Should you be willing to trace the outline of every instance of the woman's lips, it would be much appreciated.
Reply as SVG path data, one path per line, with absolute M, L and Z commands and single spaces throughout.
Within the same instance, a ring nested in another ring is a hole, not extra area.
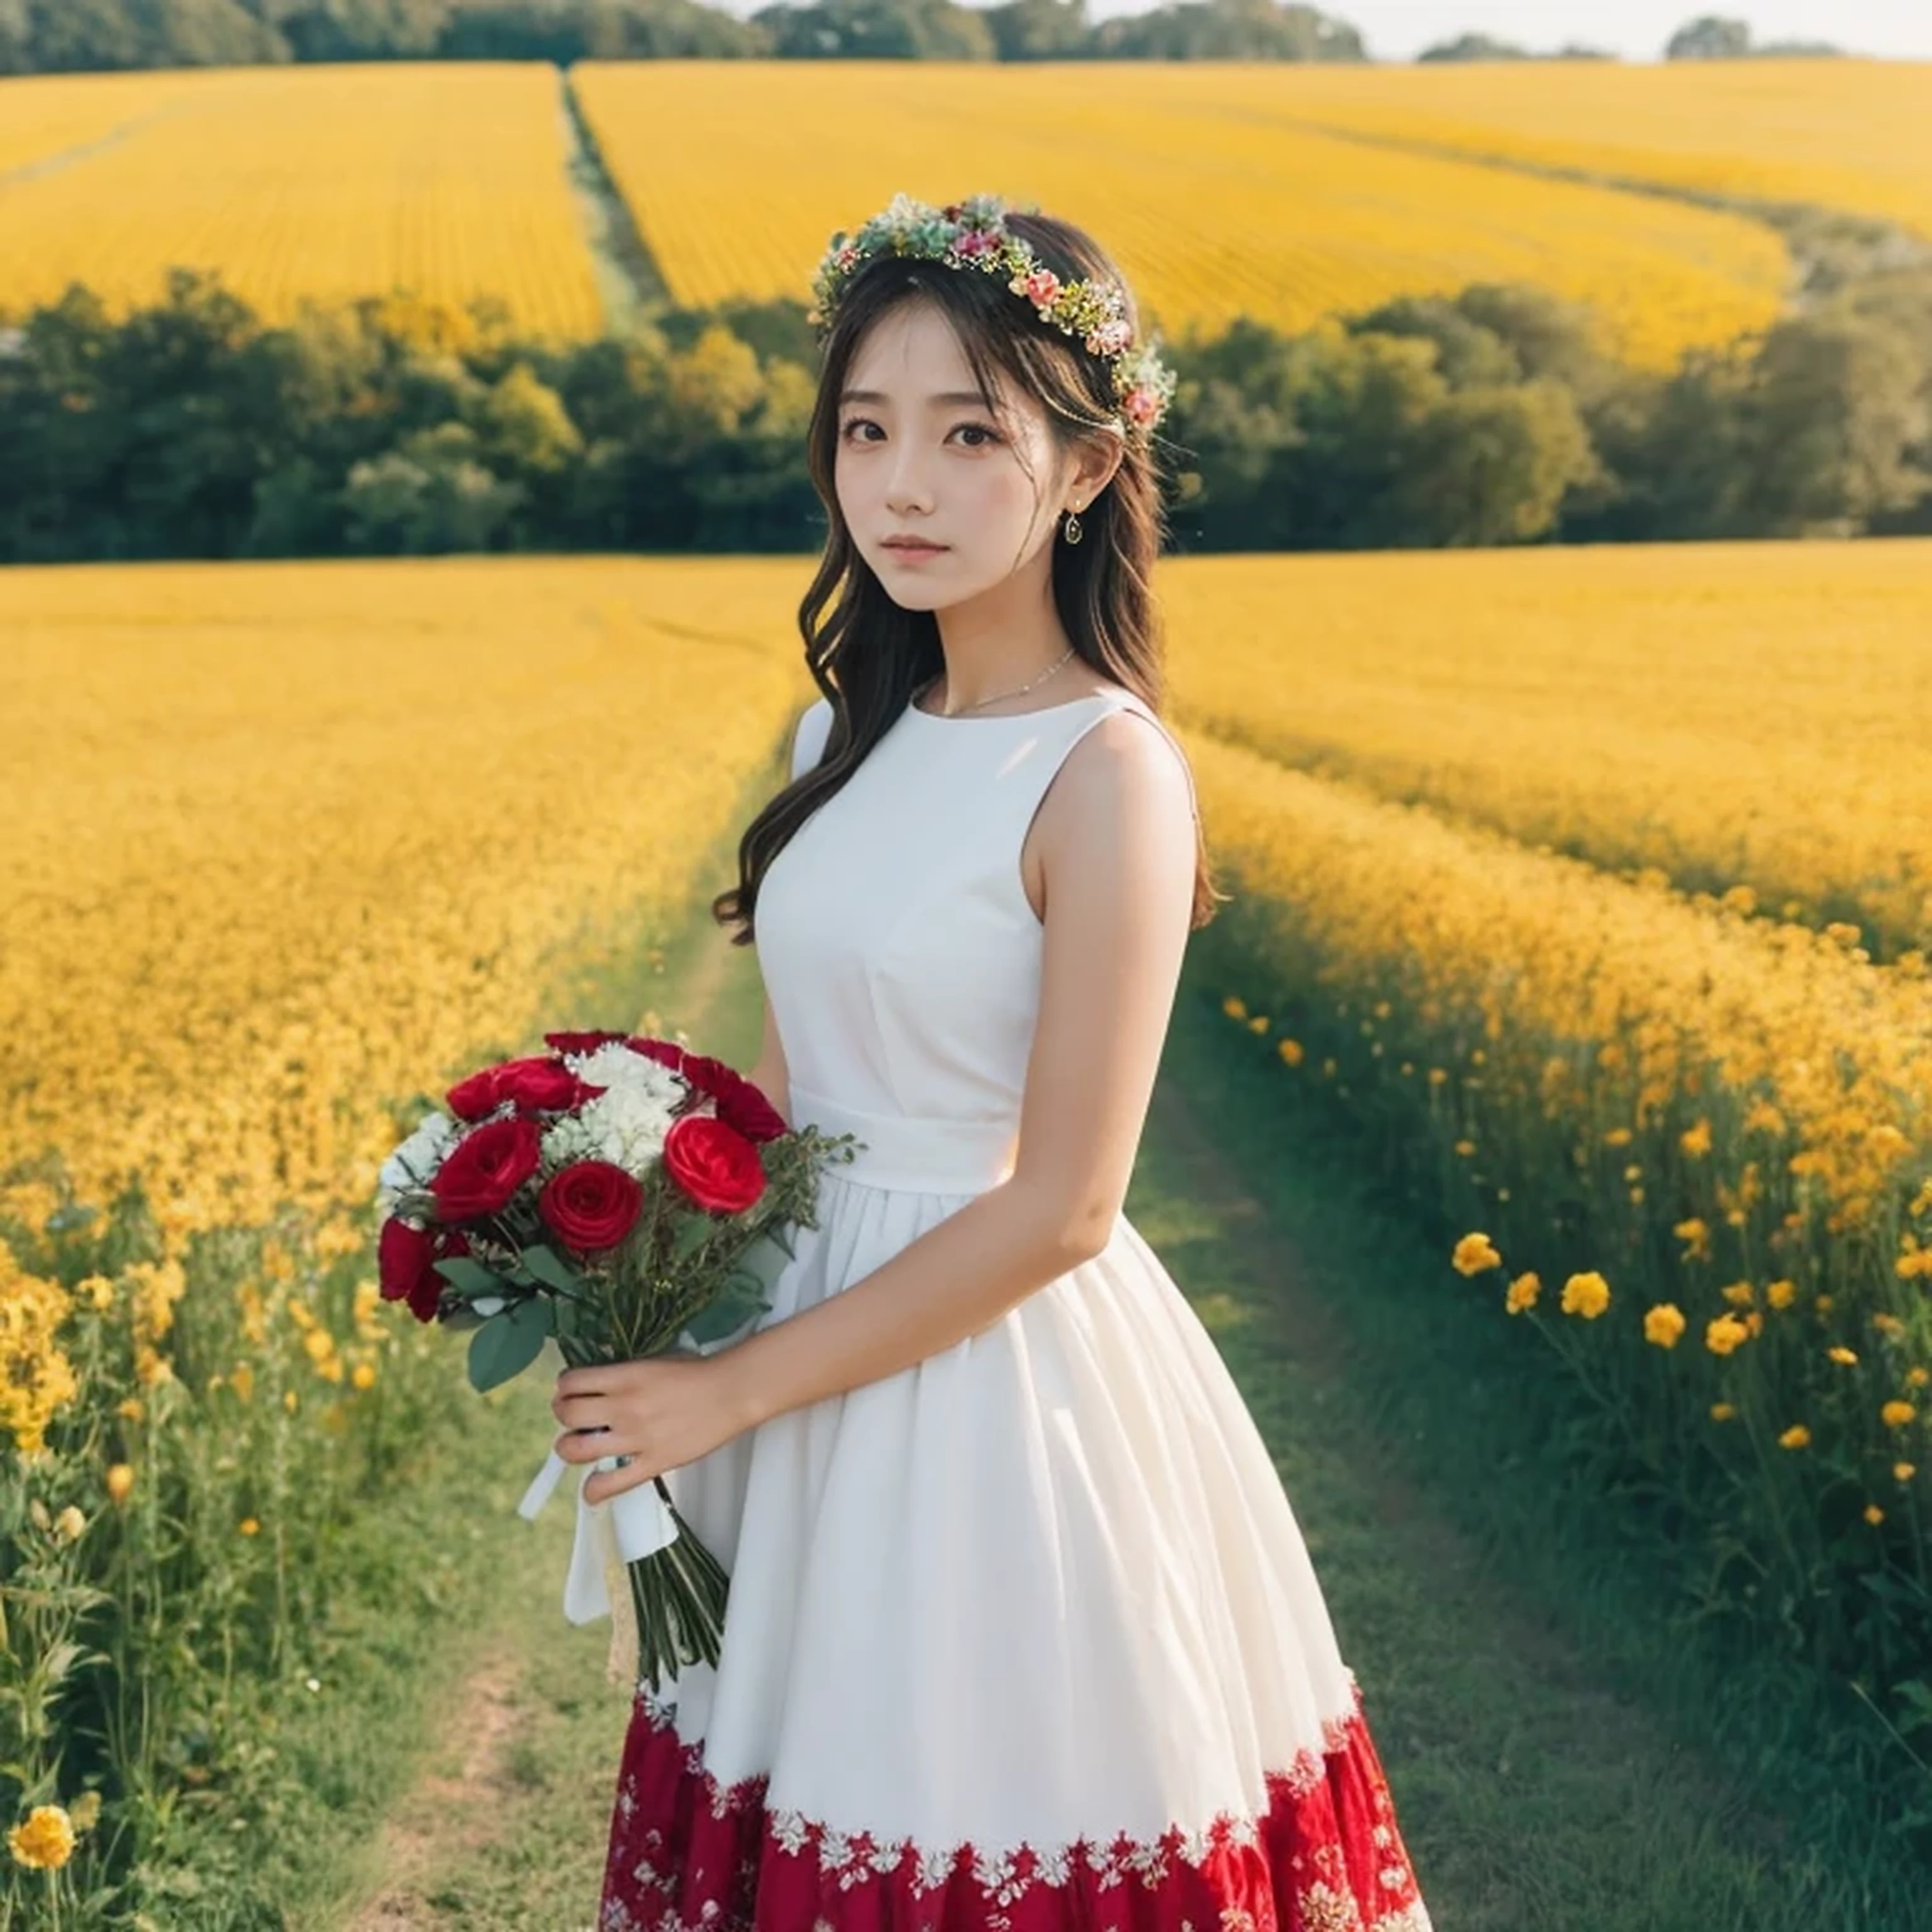
M 946 546 L 916 541 L 887 539 L 881 547 L 903 556 L 922 556 L 938 554 L 943 551 Z

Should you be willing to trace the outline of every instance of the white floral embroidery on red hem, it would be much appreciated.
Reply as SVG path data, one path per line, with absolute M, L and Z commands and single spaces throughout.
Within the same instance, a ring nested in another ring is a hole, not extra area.
M 1189 1874 L 1198 1882 L 1215 1853 L 1238 1846 L 1280 1861 L 1277 1890 L 1294 1896 L 1293 1918 L 1268 1917 L 1268 1926 L 1296 1932 L 1433 1932 L 1394 1824 L 1388 1792 L 1366 1732 L 1360 1686 L 1348 1673 L 1352 1715 L 1323 1721 L 1324 1753 L 1304 1748 L 1286 1770 L 1265 1772 L 1268 1801 L 1262 1816 L 1224 1814 L 1191 1832 L 1174 1826 L 1150 1841 L 1116 1838 L 992 1850 L 967 1843 L 938 1848 L 833 1826 L 766 1802 L 770 1775 L 759 1772 L 724 1785 L 705 1766 L 703 1741 L 686 1742 L 676 1732 L 675 1702 L 639 1684 L 636 1695 L 645 1725 L 635 1736 L 662 1756 L 695 1808 L 738 1836 L 735 1872 L 703 1881 L 742 1902 L 758 1895 L 763 1852 L 773 1847 L 807 1859 L 819 1885 L 832 1880 L 842 1894 L 880 1881 L 897 1888 L 904 1909 L 969 1871 L 980 1896 L 980 1916 L 962 1922 L 982 1932 L 1010 1932 L 1014 1908 L 1037 1891 L 1051 1892 L 1072 1912 L 1080 1895 L 1105 1893 L 1137 1877 L 1150 1900 Z M 598 1932 L 754 1932 L 718 1895 L 689 1897 L 681 1850 L 656 1822 L 635 1820 L 640 1798 L 628 1774 L 621 1780 L 609 1882 Z M 1358 1894 L 1341 1836 L 1270 1846 L 1284 1819 L 1321 1789 L 1331 1774 L 1324 1757 L 1355 1758 L 1367 1753 L 1370 1818 L 1356 1820 L 1364 1844 L 1382 1858 L 1372 1874 L 1373 1904 Z M 1183 1913 L 1178 1932 L 1263 1932 L 1250 1911 L 1229 1904 L 1202 1927 Z M 811 1932 L 840 1932 L 835 1921 L 819 1916 Z
M 873 1874 L 892 1874 L 912 1854 L 912 1889 L 916 1897 L 941 1887 L 967 1856 L 976 1880 L 995 1904 L 1011 1904 L 1034 1885 L 1063 1886 L 1077 1859 L 1096 1875 L 1103 1889 L 1136 1876 L 1150 1889 L 1166 1880 L 1172 1860 L 1198 1868 L 1219 1850 L 1259 1846 L 1260 1820 L 1256 1814 L 1223 1812 L 1194 1832 L 1173 1825 L 1155 1840 L 1139 1841 L 1120 1834 L 1105 1845 L 1082 1838 L 1037 1846 L 1023 1841 L 1008 1848 L 988 1848 L 964 1840 L 949 1847 L 922 1845 L 909 1838 L 874 1839 L 869 1832 L 842 1831 L 791 1808 L 764 1807 L 770 1774 L 754 1773 L 728 1784 L 720 1782 L 705 1763 L 702 1742 L 678 1739 L 683 1770 L 707 1796 L 712 1817 L 721 1820 L 748 1806 L 760 1806 L 772 1839 L 789 1853 L 813 1852 L 820 1870 L 847 1890 Z M 1359 1684 L 1352 1670 L 1346 1673 L 1352 1708 L 1349 1716 L 1322 1719 L 1323 1750 L 1304 1747 L 1288 1767 L 1264 1773 L 1270 1810 L 1284 1792 L 1298 1802 L 1321 1787 L 1328 1774 L 1324 1757 L 1345 1753 L 1364 1707 Z M 675 1732 L 675 1703 L 640 1682 L 635 1696 L 654 1724 Z M 628 1820 L 634 1804 L 627 1788 L 620 1791 L 617 1803 Z M 678 1932 L 668 1924 L 658 1932 Z

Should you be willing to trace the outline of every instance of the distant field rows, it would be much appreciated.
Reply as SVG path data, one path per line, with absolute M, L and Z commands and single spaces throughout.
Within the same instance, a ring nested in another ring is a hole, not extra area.
M 1324 125 L 1511 161 L 1583 170 L 1604 176 L 1762 200 L 1799 202 L 1886 218 L 1932 240 L 1932 63 L 1768 60 L 1625 66 L 1606 62 L 1546 62 L 1374 69 L 1328 65 L 1224 70 L 1210 85 L 1214 98 L 1226 106 L 1259 107 L 1294 125 Z M 1184 68 L 1174 83 L 1183 93 L 1209 90 Z
M 0 82 L 0 310 L 54 298 L 73 280 L 87 282 L 117 308 L 158 297 L 170 266 L 220 269 L 229 285 L 272 319 L 287 320 L 304 297 L 331 302 L 404 290 L 458 305 L 481 295 L 500 297 L 528 328 L 571 336 L 594 333 L 602 323 L 592 261 L 566 176 L 564 128 L 556 70 L 537 64 L 400 64 L 41 78 Z M 68 164 L 32 169 L 26 164 L 73 152 Z
M 1616 868 L 1654 866 L 1685 889 L 1750 886 L 1762 908 L 1815 924 L 1849 919 L 1885 952 L 1932 944 L 1932 771 L 1924 754 L 1924 721 L 1932 716 L 1932 542 L 1598 547 L 1516 554 L 1169 560 L 1160 580 L 1176 638 L 1173 696 L 1186 722 L 1293 766 L 1352 780 Z
M 582 65 L 574 71 L 580 97 L 617 184 L 678 298 L 692 303 L 799 294 L 834 229 L 854 227 L 901 188 L 938 202 L 982 189 L 1039 203 L 1090 226 L 1119 258 L 1150 318 L 1170 336 L 1250 315 L 1294 329 L 1406 292 L 1454 290 L 1476 280 L 1524 280 L 1590 304 L 1602 315 L 1612 345 L 1637 362 L 1666 364 L 1688 344 L 1720 342 L 1766 322 L 1776 313 L 1790 269 L 1780 241 L 1757 223 L 1669 202 L 1365 146 L 1288 124 L 1240 66 L 1122 64 L 1104 70 L 1059 65 L 689 62 Z M 800 166 L 800 129 L 809 128 L 808 165 Z

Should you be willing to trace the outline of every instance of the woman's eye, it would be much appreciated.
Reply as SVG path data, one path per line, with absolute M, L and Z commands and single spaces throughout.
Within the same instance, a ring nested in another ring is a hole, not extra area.
M 850 440 L 853 430 L 865 428 L 878 428 L 877 424 L 868 419 L 855 418 L 847 422 L 842 428 L 841 434 Z
M 998 442 L 1000 440 L 997 434 L 984 425 L 968 423 L 958 425 L 959 428 L 973 436 L 985 437 L 988 442 Z M 987 446 L 983 443 L 974 443 L 968 446 L 973 447 Z

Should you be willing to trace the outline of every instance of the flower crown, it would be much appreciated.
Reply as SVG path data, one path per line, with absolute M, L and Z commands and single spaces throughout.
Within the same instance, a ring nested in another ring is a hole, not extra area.
M 1028 299 L 1039 317 L 1068 334 L 1080 334 L 1088 350 L 1108 363 L 1119 412 L 1114 423 L 1126 434 L 1146 436 L 1158 424 L 1172 397 L 1178 379 L 1148 343 L 1136 345 L 1122 290 L 1112 283 L 1085 279 L 1064 281 L 1041 263 L 1028 242 L 1006 228 L 1005 203 L 998 196 L 981 194 L 939 209 L 901 192 L 851 235 L 837 230 L 812 278 L 814 302 L 806 317 L 824 340 L 847 284 L 864 262 L 886 253 L 1006 274 L 1010 290 Z

